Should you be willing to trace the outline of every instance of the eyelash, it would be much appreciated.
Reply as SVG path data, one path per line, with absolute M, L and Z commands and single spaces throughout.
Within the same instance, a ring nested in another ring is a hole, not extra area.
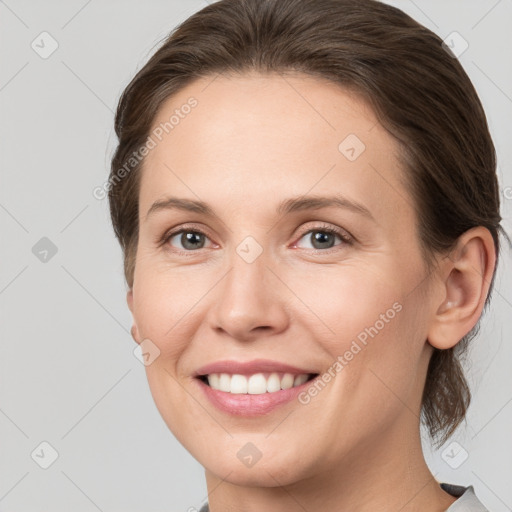
M 329 254 L 337 249 L 341 245 L 353 245 L 353 240 L 346 232 L 328 225 L 322 224 L 323 225 L 313 227 L 303 232 L 300 236 L 298 240 L 302 239 L 306 235 L 313 232 L 321 232 L 336 235 L 341 239 L 343 243 L 327 249 L 308 249 L 306 250 Z M 158 241 L 158 248 L 168 243 L 176 235 L 186 232 L 190 232 L 202 235 L 209 238 L 205 232 L 192 226 L 184 225 L 177 229 L 165 233 Z M 171 252 L 193 256 L 192 255 L 200 250 L 183 250 L 172 248 Z

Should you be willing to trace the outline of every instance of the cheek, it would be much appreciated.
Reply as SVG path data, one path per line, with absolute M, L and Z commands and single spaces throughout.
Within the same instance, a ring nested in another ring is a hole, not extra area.
M 402 294 L 398 283 L 389 278 L 390 273 L 384 269 L 373 268 L 368 265 L 363 266 L 359 261 L 337 267 L 318 268 L 316 272 L 304 272 L 299 276 L 290 274 L 287 278 L 298 299 L 296 303 L 301 312 L 298 318 L 308 322 L 308 328 L 315 331 L 317 341 L 323 344 L 332 353 L 337 355 L 348 349 L 351 342 L 356 339 L 363 343 L 378 337 L 386 337 L 400 315 Z
M 413 276 L 401 273 L 354 266 L 335 269 L 328 275 L 309 277 L 296 282 L 293 290 L 310 308 L 299 316 L 302 327 L 312 333 L 313 338 L 330 357 L 330 365 L 323 370 L 335 376 L 331 379 L 334 400 L 338 403 L 357 405 L 351 417 L 356 418 L 379 411 L 382 416 L 396 405 L 389 400 L 393 395 L 408 396 L 417 378 L 417 368 L 424 342 L 425 324 L 425 310 L 417 293 L 404 292 L 406 282 L 415 282 Z M 389 279 L 390 275 L 400 275 L 400 279 Z M 361 409 L 360 404 L 368 404 L 368 408 Z
M 191 273 L 178 269 L 158 269 L 158 262 L 150 268 L 140 270 L 136 277 L 134 287 L 134 317 L 139 329 L 140 336 L 152 340 L 167 359 L 179 354 L 185 347 L 197 310 L 197 306 L 209 285 L 204 275 L 191 279 Z
M 354 429 L 358 423 L 368 425 L 368 435 L 376 434 L 395 422 L 397 417 L 403 415 L 409 421 L 416 422 L 424 381 L 424 373 L 425 369 L 422 365 L 422 352 L 424 344 L 424 321 L 421 317 L 421 308 L 414 297 L 391 293 L 387 296 L 385 304 L 392 306 L 372 310 L 366 321 L 362 323 L 358 334 L 352 337 L 348 349 L 344 353 L 344 383 L 340 380 L 337 394 L 341 402 L 346 403 L 345 413 L 354 421 Z
M 201 298 L 205 293 L 205 275 L 197 279 L 191 279 L 191 274 L 178 269 L 159 268 L 159 264 L 155 262 L 145 268 L 139 267 L 134 284 L 134 316 L 141 338 L 148 339 L 158 347 L 159 354 L 153 362 L 145 367 L 147 380 L 155 403 L 169 429 L 180 439 L 186 437 L 188 422 L 200 424 L 202 410 L 195 407 L 183 385 L 180 362 L 196 331 Z M 187 410 L 186 417 L 176 412 Z

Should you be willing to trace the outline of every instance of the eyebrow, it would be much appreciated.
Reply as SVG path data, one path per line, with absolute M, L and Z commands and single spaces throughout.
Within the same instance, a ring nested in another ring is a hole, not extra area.
M 280 215 L 307 210 L 313 210 L 331 207 L 336 207 L 349 210 L 355 213 L 362 215 L 375 222 L 374 218 L 370 211 L 363 205 L 347 198 L 341 195 L 323 196 L 309 195 L 311 196 L 299 196 L 290 198 L 281 202 L 276 209 L 276 213 Z M 192 212 L 215 218 L 216 216 L 212 208 L 206 203 L 201 201 L 174 197 L 168 197 L 154 202 L 147 212 L 145 221 L 152 214 L 158 211 L 175 209 Z

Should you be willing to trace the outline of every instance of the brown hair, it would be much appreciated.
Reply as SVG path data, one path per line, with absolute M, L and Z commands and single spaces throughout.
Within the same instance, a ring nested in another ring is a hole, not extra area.
M 459 236 L 473 226 L 485 226 L 492 234 L 498 259 L 500 230 L 510 241 L 500 224 L 499 189 L 496 173 L 496 156 L 483 109 L 473 85 L 459 62 L 442 43 L 439 37 L 398 9 L 374 0 L 222 0 L 204 8 L 187 19 L 174 30 L 124 90 L 117 108 L 115 128 L 119 143 L 113 156 L 108 191 L 113 227 L 124 252 L 124 268 L 127 284 L 132 288 L 138 237 L 138 195 L 142 160 L 132 164 L 133 169 L 120 175 L 120 171 L 146 141 L 158 110 L 164 101 L 195 79 L 220 73 L 269 72 L 295 71 L 329 80 L 360 95 L 372 106 L 381 123 L 398 140 L 407 173 L 407 185 L 416 209 L 420 242 L 427 267 L 432 271 L 435 253 L 444 254 L 453 248 Z M 422 416 L 432 439 L 444 443 L 464 418 L 471 399 L 460 358 L 479 329 L 480 321 L 455 347 L 445 350 L 435 349 L 430 361 L 422 401 Z M 484 309 L 488 305 L 496 273 L 495 269 Z

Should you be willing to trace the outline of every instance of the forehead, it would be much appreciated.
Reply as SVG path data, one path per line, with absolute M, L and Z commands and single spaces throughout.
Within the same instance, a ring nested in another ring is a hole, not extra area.
M 200 198 L 224 209 L 231 207 L 259 208 L 261 212 L 284 198 L 308 193 L 317 194 L 340 192 L 368 205 L 377 217 L 385 212 L 392 215 L 404 214 L 399 210 L 410 208 L 402 185 L 397 143 L 380 124 L 371 108 L 358 96 L 329 81 L 301 74 L 250 74 L 241 75 L 212 75 L 194 81 L 165 102 L 155 118 L 151 132 L 156 144 L 146 158 L 141 182 L 140 199 L 141 213 L 147 211 L 152 202 L 170 193 L 193 199 Z

